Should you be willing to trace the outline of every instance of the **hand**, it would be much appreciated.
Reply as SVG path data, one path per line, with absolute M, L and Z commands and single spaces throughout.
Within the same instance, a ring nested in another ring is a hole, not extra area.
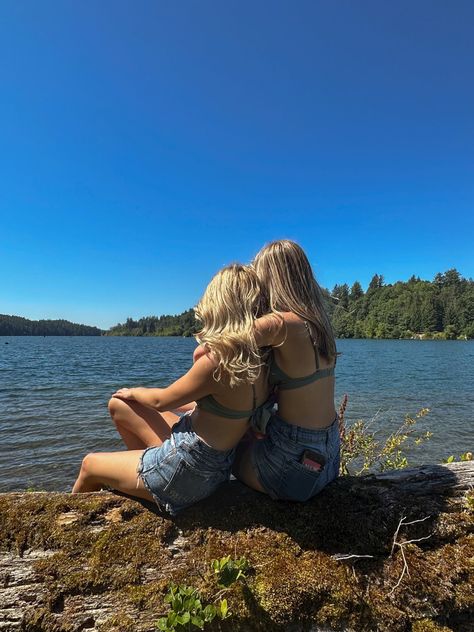
M 134 389 L 132 388 L 122 388 L 113 393 L 112 396 L 113 397 L 123 400 L 133 401 L 136 399 L 134 393 L 133 394 Z
M 204 345 L 200 345 L 194 350 L 193 357 L 193 363 L 195 363 L 198 359 L 202 357 L 208 353 L 208 351 Z

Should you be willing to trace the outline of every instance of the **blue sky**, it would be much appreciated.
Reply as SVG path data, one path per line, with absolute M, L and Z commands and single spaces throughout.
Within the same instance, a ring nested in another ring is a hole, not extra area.
M 270 1 L 105 1 L 97 2 L 2 0 L 0 11 L 0 312 L 35 318 L 61 318 L 108 327 L 128 317 L 180 312 L 195 304 L 213 273 L 229 261 L 248 261 L 265 242 L 281 237 L 296 239 L 306 250 L 323 287 L 358 279 L 365 287 L 374 273 L 384 274 L 386 281 L 406 280 L 413 273 L 427 279 L 454 266 L 466 277 L 474 276 L 473 236 L 474 168 L 474 37 L 474 4 L 471 0 L 382 2 L 378 0 Z

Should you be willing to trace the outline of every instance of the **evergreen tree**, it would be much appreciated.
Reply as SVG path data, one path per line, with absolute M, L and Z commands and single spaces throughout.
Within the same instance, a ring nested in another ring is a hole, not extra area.
M 349 303 L 349 288 L 347 284 L 341 285 L 335 285 L 332 292 L 332 297 L 337 300 L 337 305 L 343 308 L 347 308 Z
M 423 300 L 421 307 L 421 329 L 425 332 L 432 332 L 439 331 L 442 326 L 442 316 L 439 304 L 433 295 L 426 295 Z
M 449 286 L 453 286 L 457 287 L 460 283 L 461 282 L 461 278 L 459 272 L 455 269 L 451 269 L 447 271 L 446 271 L 444 275 L 444 284 Z
M 382 287 L 383 283 L 384 280 L 382 275 L 375 274 L 372 278 L 370 282 L 368 287 L 368 291 L 371 291 L 376 290 Z
M 351 301 L 354 301 L 362 297 L 364 293 L 361 284 L 357 281 L 355 281 L 351 288 L 350 292 L 349 297 Z

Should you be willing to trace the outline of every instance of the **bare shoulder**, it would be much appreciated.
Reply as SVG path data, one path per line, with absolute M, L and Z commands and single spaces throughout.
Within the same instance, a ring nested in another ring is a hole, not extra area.
M 279 314 L 272 313 L 263 316 L 257 319 L 254 324 L 254 329 L 256 341 L 259 347 L 273 346 L 279 343 L 284 335 L 285 327 L 285 322 L 283 317 Z
M 198 373 L 202 375 L 208 374 L 212 375 L 216 368 L 218 364 L 212 352 L 206 350 L 202 353 L 199 353 L 197 357 L 194 362 L 193 369 L 195 369 L 195 373 Z
M 293 312 L 275 312 L 261 317 L 255 321 L 255 333 L 258 347 L 269 346 L 280 347 L 285 343 L 288 337 L 304 329 L 304 322 L 302 318 Z
M 282 312 L 281 315 L 287 327 L 293 329 L 298 329 L 304 326 L 304 321 L 301 317 L 296 314 L 292 312 Z

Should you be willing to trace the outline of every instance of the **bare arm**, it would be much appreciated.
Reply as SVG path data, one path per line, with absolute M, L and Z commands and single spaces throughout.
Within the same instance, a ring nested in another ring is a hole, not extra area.
M 274 314 L 269 314 L 259 318 L 255 322 L 254 329 L 257 346 L 260 347 L 277 346 L 283 343 L 286 338 L 286 324 L 283 316 L 281 316 Z
M 136 401 L 141 404 L 160 412 L 179 408 L 181 406 L 215 392 L 216 383 L 213 377 L 215 364 L 208 355 L 202 355 L 187 373 L 172 384 L 165 388 L 147 388 L 141 387 L 120 389 L 111 396 L 119 399 Z

